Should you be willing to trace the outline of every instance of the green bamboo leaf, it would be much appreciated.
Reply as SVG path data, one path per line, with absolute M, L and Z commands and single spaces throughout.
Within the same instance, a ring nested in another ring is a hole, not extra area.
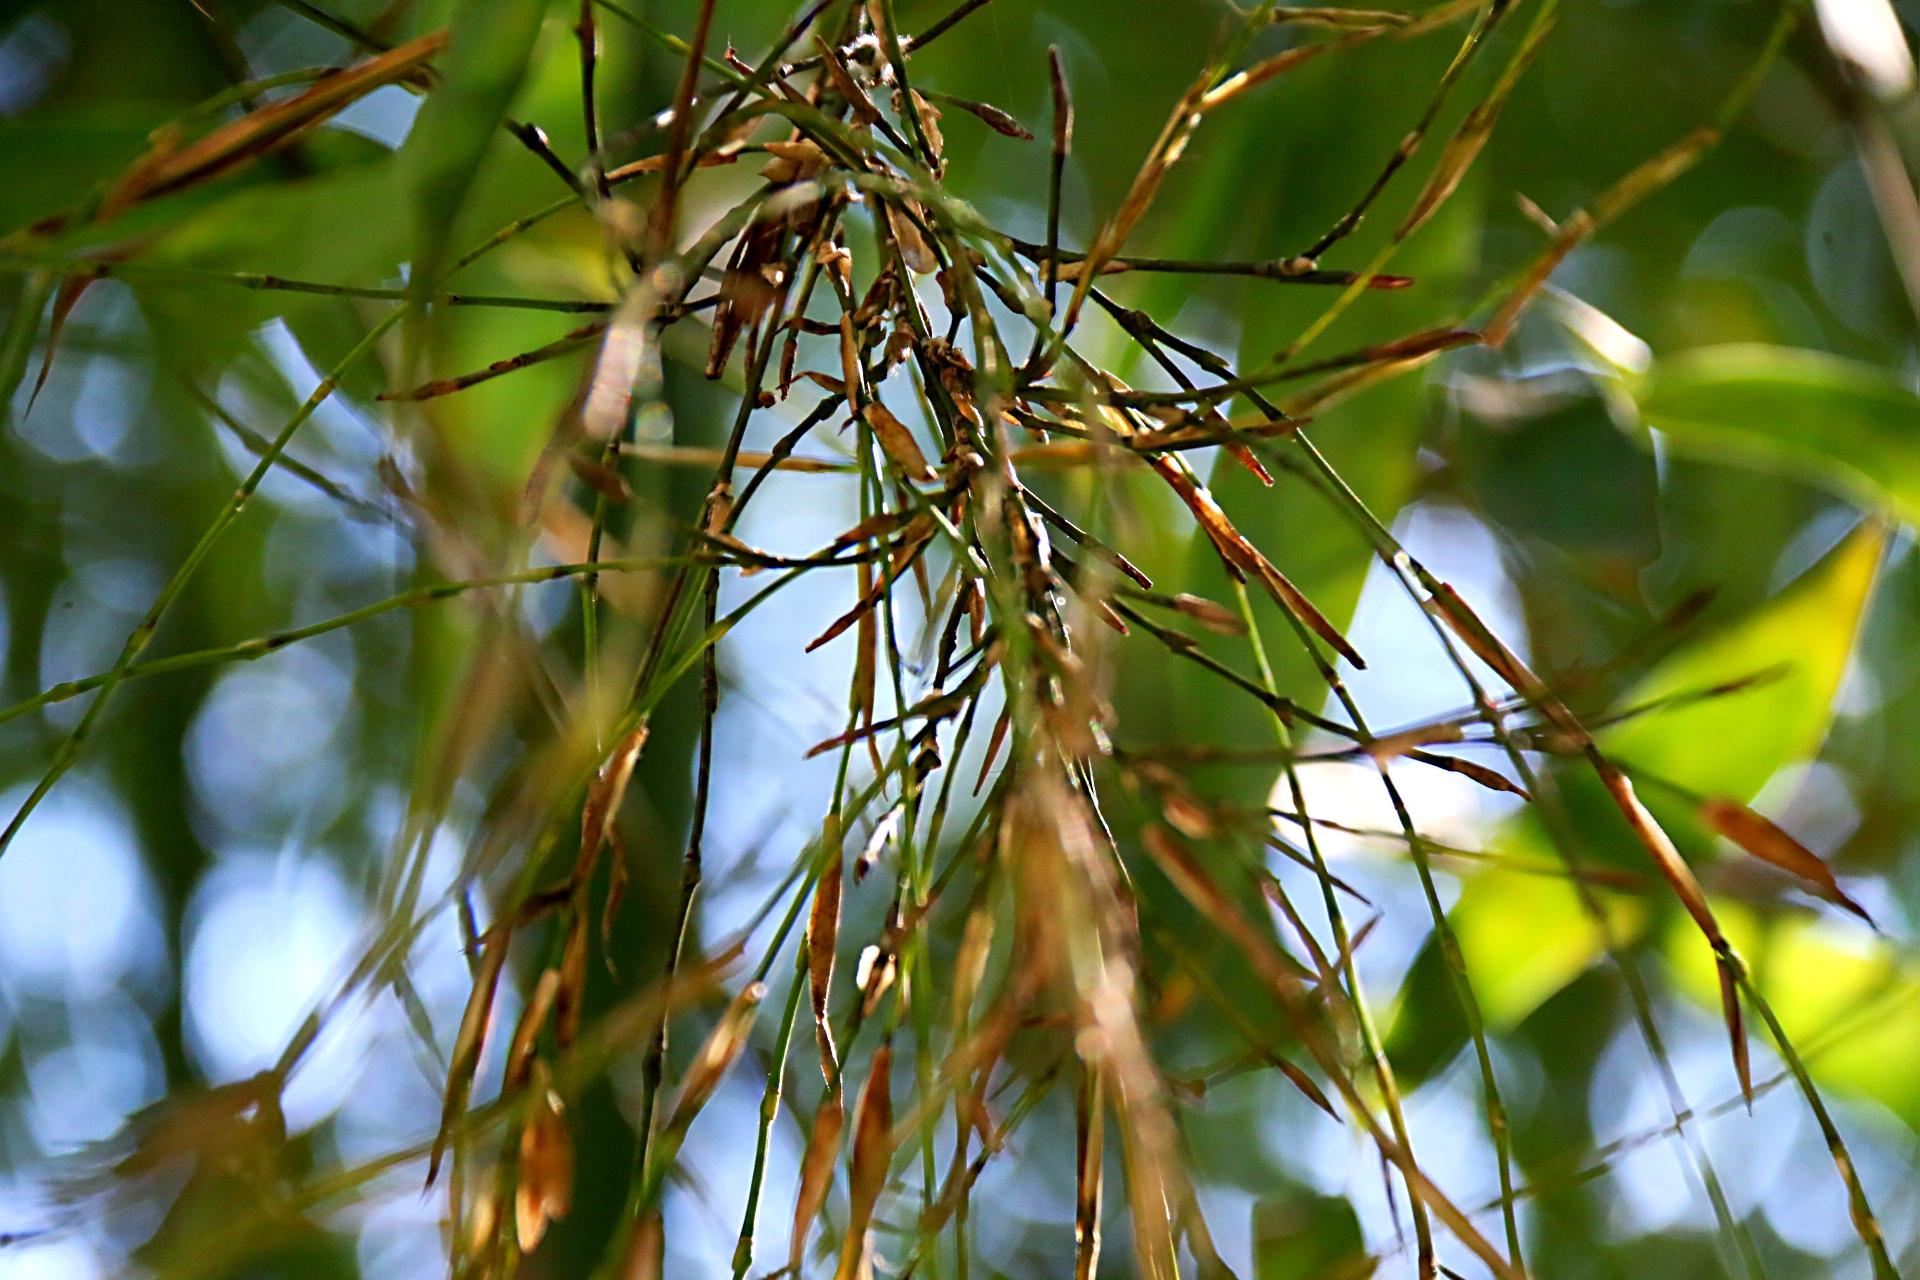
M 1679 698 L 1674 704 L 1597 733 L 1602 750 L 1632 772 L 1704 794 L 1749 801 L 1778 769 L 1817 751 L 1831 719 L 1833 698 L 1852 651 L 1884 545 L 1884 531 L 1872 524 L 1858 530 L 1761 610 L 1671 657 L 1619 700 L 1623 709 Z M 1565 880 L 1491 871 L 1471 878 L 1450 915 L 1489 1024 L 1514 1026 L 1599 959 L 1605 944 Z M 1552 846 L 1534 811 L 1522 811 L 1493 842 L 1497 853 L 1524 858 L 1551 859 Z M 1648 914 L 1638 897 L 1601 894 L 1614 937 L 1622 943 L 1641 932 Z M 1655 788 L 1647 793 L 1671 833 L 1690 847 L 1703 838 L 1690 810 Z M 1585 778 L 1567 778 L 1563 796 L 1583 821 L 1595 789 Z M 1690 696 L 1763 673 L 1767 678 L 1723 697 Z M 1706 962 L 1706 994 L 1719 1000 L 1710 958 L 1692 934 L 1689 940 Z
M 411 194 L 414 231 L 412 279 L 423 284 L 435 278 L 443 267 L 453 226 L 511 103 L 526 74 L 546 7 L 517 0 L 465 0 L 454 17 L 447 51 L 435 64 L 441 73 L 400 153 L 405 184 Z
M 1920 401 L 1908 381 L 1884 369 L 1811 350 L 1752 344 L 1706 347 L 1660 361 L 1632 390 L 1642 426 L 1658 429 L 1679 452 L 1724 459 L 1816 481 L 1866 505 L 1891 509 L 1909 523 L 1920 519 Z
M 1487 1024 L 1502 1031 L 1513 1028 L 1590 967 L 1604 952 L 1605 938 L 1579 900 L 1577 888 L 1567 879 L 1517 873 L 1503 868 L 1484 872 L 1467 881 L 1450 917 Z M 1517 818 L 1495 847 L 1502 853 L 1552 858 L 1551 840 L 1531 813 Z M 1629 940 L 1643 927 L 1647 913 L 1644 903 L 1632 896 L 1601 895 L 1609 930 L 1616 939 Z M 1408 1035 L 1418 1031 L 1418 1023 L 1409 1023 Z
M 1683 650 L 1654 671 L 1620 701 L 1625 708 L 1693 694 L 1768 671 L 1771 677 L 1747 689 L 1719 697 L 1699 698 L 1626 721 L 1598 737 L 1602 749 L 1631 769 L 1639 769 L 1697 792 L 1748 802 L 1778 768 L 1815 752 L 1830 721 L 1833 698 L 1850 655 L 1881 556 L 1885 533 L 1876 525 L 1863 526 L 1769 604 L 1738 625 Z

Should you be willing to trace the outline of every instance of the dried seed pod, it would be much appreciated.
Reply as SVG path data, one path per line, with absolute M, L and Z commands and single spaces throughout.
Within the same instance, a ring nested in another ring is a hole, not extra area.
M 515 1199 L 516 1237 L 522 1252 L 530 1252 L 538 1245 L 550 1221 L 564 1217 L 570 1208 L 574 1170 L 573 1144 L 558 1095 L 552 1090 L 544 1064 L 536 1064 L 528 1114 L 522 1128 L 519 1143 L 519 1163 Z

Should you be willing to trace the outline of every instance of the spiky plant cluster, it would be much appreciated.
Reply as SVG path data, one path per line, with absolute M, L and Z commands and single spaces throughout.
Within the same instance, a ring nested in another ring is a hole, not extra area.
M 1582 757 L 1714 952 L 1741 1082 L 1750 1089 L 1742 1008 L 1758 1010 L 1823 1124 L 1877 1266 L 1891 1267 L 1836 1130 L 1673 844 L 1587 729 L 1592 690 L 1549 686 L 1374 517 L 1315 446 L 1314 413 L 1465 346 L 1499 347 L 1567 254 L 1704 155 L 1739 112 L 1790 20 L 1711 120 L 1542 231 L 1544 246 L 1474 308 L 1361 350 L 1313 350 L 1334 319 L 1382 290 L 1419 289 L 1391 260 L 1453 195 L 1553 24 L 1554 1 L 1446 0 L 1411 13 L 1254 5 L 1176 100 L 1125 194 L 1081 248 L 1061 243 L 1061 178 L 1074 142 L 1074 95 L 1056 56 L 1049 118 L 1030 131 L 996 106 L 943 95 L 916 75 L 915 54 L 960 28 L 981 0 L 914 34 L 898 28 L 887 0 L 812 3 L 756 61 L 713 48 L 714 0 L 683 39 L 610 5 L 581 4 L 577 28 L 589 156 L 570 165 L 531 121 L 504 125 L 568 183 L 569 193 L 395 289 L 233 275 L 218 284 L 366 297 L 388 309 L 297 415 L 254 444 L 259 461 L 105 673 L 50 688 L 7 716 L 89 692 L 94 696 L 4 838 L 74 763 L 123 682 L 271 652 L 384 613 L 570 578 L 583 611 L 574 681 L 546 690 L 553 721 L 518 761 L 490 774 L 485 818 L 451 892 L 425 891 L 426 847 L 456 778 L 479 758 L 459 740 L 434 759 L 382 900 L 384 931 L 332 1005 L 316 1013 L 269 1075 L 207 1105 L 261 1125 L 331 1013 L 371 986 L 404 987 L 408 949 L 434 915 L 457 910 L 468 937 L 473 988 L 447 1059 L 442 1124 L 430 1143 L 314 1179 L 298 1197 L 313 1206 L 419 1161 L 442 1194 L 455 1275 L 509 1275 L 574 1200 L 574 1101 L 618 1060 L 640 1067 L 637 1149 L 605 1275 L 661 1275 L 677 1154 L 710 1098 L 762 1045 L 766 1078 L 749 1183 L 722 1189 L 741 1226 L 732 1274 L 967 1274 L 969 1195 L 1051 1094 L 1069 1097 L 1077 1134 L 1073 1220 L 1059 1223 L 1061 1273 L 1096 1274 L 1104 1224 L 1126 1223 L 1138 1275 L 1224 1274 L 1182 1150 L 1182 1094 L 1155 1053 L 1156 1003 L 1181 986 L 1247 1041 L 1230 1070 L 1272 1070 L 1371 1144 L 1411 1226 L 1414 1273 L 1433 1277 L 1442 1235 L 1502 1280 L 1528 1275 L 1497 1071 L 1429 864 L 1442 848 L 1419 829 L 1388 767 L 1397 761 L 1448 771 L 1539 805 L 1595 922 L 1606 919 L 1539 761 Z M 326 621 L 220 649 L 148 659 L 146 643 L 201 563 L 350 365 L 384 358 L 395 413 L 584 350 L 587 372 L 527 485 L 530 522 L 570 494 L 569 556 L 431 583 Z M 1456 40 L 1428 106 L 1345 215 L 1297 254 L 1256 263 L 1154 259 L 1126 251 L 1192 139 L 1219 113 L 1303 65 L 1374 41 Z M 1350 891 L 1326 866 L 1302 766 L 1320 758 L 1374 766 L 1420 880 L 1472 1042 L 1501 1191 L 1491 1206 L 1464 1204 L 1426 1175 L 1355 966 Z M 839 762 L 830 804 L 746 933 L 695 949 L 707 810 L 734 782 L 713 748 L 724 644 L 767 599 L 802 582 L 846 601 L 839 618 L 793 653 L 853 638 L 844 730 L 811 749 Z M 1276 474 L 1348 521 L 1420 611 L 1462 681 L 1461 715 L 1377 732 L 1339 676 L 1366 658 L 1288 576 L 1289 547 L 1256 545 L 1208 488 L 1200 462 L 1217 454 L 1273 486 Z M 598 1008 L 589 994 L 632 871 L 623 803 L 669 693 L 697 685 L 693 816 L 661 971 L 617 973 Z M 373 89 L 400 82 L 433 94 L 445 32 L 394 48 L 333 19 L 369 56 L 191 141 L 166 140 L 79 218 L 97 223 L 256 162 Z M 1260 708 L 1287 802 L 1253 814 L 1210 800 L 1185 772 L 1208 752 L 1155 749 L 1117 719 L 1109 693 L 1126 647 L 1199 670 Z M 1325 312 L 1270 359 L 1243 366 L 1109 292 L 1118 276 L 1227 273 L 1325 294 Z M 614 305 L 462 294 L 460 272 L 556 212 L 592 207 L 626 266 Z M 948 190 L 944 132 L 979 127 L 1052 151 L 1044 241 L 1004 234 Z M 419 375 L 419 321 L 454 307 L 519 305 L 595 314 L 553 342 L 467 373 Z M 780 554 L 743 541 L 742 521 L 775 471 L 837 476 L 857 487 L 860 519 L 815 552 Z M 650 121 L 601 121 L 595 99 L 598 21 L 635 21 L 684 61 L 675 94 Z M 1127 554 L 1141 482 L 1167 491 L 1223 569 L 1225 598 L 1161 592 Z M 718 449 L 671 441 L 663 351 L 689 329 L 738 405 Z M 665 555 L 626 555 L 616 537 L 641 468 L 709 471 L 698 513 Z M 1720 800 L 1708 820 L 1747 849 L 1838 895 L 1819 860 L 1742 805 Z M 43 264 L 54 330 L 92 279 L 175 272 L 129 248 Z M 771 1204 L 765 1179 L 772 1129 L 815 1056 L 795 1201 Z M 1150 879 L 1227 944 L 1231 976 L 1186 953 L 1139 888 Z M 1429 137 L 1469 67 L 1497 46 L 1506 60 L 1450 137 Z M 1267 643 L 1308 654 L 1326 695 L 1305 702 L 1276 685 Z M 1370 261 L 1339 265 L 1351 232 L 1398 200 L 1396 229 Z M 476 726 L 511 659 L 489 655 L 465 688 Z M 1311 869 L 1319 901 L 1291 901 L 1269 853 Z M 885 904 L 880 929 L 855 936 L 842 919 L 852 894 Z M 1143 357 L 1156 388 L 1131 387 L 1096 352 Z M 705 185 L 759 175 L 747 196 L 717 212 Z M 755 1256 L 755 1229 L 790 1219 L 786 1252 Z M 1493 747 L 1499 770 L 1434 748 L 1465 741 Z M 1271 57 L 1248 52 L 1277 23 L 1301 37 Z M 1618 954 L 1646 1034 L 1659 1037 L 1629 958 Z M 1416 189 L 1402 173 L 1430 142 L 1439 154 Z M 504 1063 L 497 1094 L 476 1096 L 487 1055 Z M 961 777 L 961 754 L 985 739 L 985 764 Z M 782 428 L 770 449 L 747 447 L 765 420 Z M 524 988 L 515 1020 L 500 1014 L 507 984 Z

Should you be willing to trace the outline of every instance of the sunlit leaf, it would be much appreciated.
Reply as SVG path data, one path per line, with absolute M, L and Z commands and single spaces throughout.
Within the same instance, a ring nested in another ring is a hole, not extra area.
M 1630 708 L 1676 695 L 1695 694 L 1761 673 L 1778 673 L 1752 687 L 1720 697 L 1704 697 L 1634 718 L 1598 735 L 1602 749 L 1629 767 L 1698 792 L 1749 801 L 1778 767 L 1808 756 L 1818 747 L 1831 717 L 1833 698 L 1849 658 L 1882 552 L 1884 534 L 1868 525 L 1853 534 L 1767 606 L 1738 625 L 1682 650 L 1621 697 L 1620 706 Z
M 1457 936 L 1485 1020 L 1492 1027 L 1513 1027 L 1603 955 L 1605 940 L 1567 879 L 1495 871 L 1480 874 L 1468 882 L 1449 917 Z M 1645 906 L 1639 899 L 1606 895 L 1601 898 L 1611 932 L 1619 939 L 1631 938 L 1645 915 Z M 1536 823 L 1529 819 L 1504 836 L 1503 847 L 1536 848 L 1550 859 L 1553 855 Z M 1690 935 L 1693 946 L 1704 954 L 1697 930 Z

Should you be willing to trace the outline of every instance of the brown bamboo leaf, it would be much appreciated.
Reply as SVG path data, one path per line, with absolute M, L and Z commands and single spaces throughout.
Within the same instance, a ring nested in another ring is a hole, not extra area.
M 815 34 L 814 44 L 831 81 L 834 91 L 846 101 L 858 120 L 866 126 L 881 122 L 883 117 L 867 93 L 854 78 L 837 50 L 822 37 Z
M 830 545 L 835 551 L 846 548 L 890 532 L 909 521 L 912 513 L 902 510 L 899 511 L 882 511 L 859 522 L 835 538 Z
M 831 164 L 831 157 L 815 142 L 805 139 L 790 141 L 770 141 L 763 145 L 772 158 L 760 170 L 761 175 L 774 183 L 794 182 L 814 177 Z
M 626 1243 L 618 1272 L 619 1280 L 661 1280 L 663 1272 L 664 1237 L 664 1223 L 658 1206 L 648 1206 L 642 1213 Z
M 801 372 L 798 376 L 806 378 L 830 393 L 836 395 L 844 397 L 847 393 L 847 385 L 843 379 L 838 379 L 819 371 L 807 370 Z
M 839 1091 L 828 1093 L 820 1104 L 801 1164 L 787 1271 L 800 1276 L 806 1240 L 830 1190 L 844 1126 L 844 1111 Z
M 88 288 L 102 276 L 97 272 L 63 278 L 52 303 L 40 367 L 23 414 L 30 414 L 49 377 L 53 361 L 71 311 Z M 126 255 L 108 255 L 110 260 Z
M 1471 110 L 1448 141 L 1425 187 L 1394 235 L 1396 241 L 1405 239 L 1431 218 L 1456 189 L 1491 135 L 1514 87 L 1538 54 L 1554 24 L 1550 20 L 1536 24 L 1486 97 Z
M 1483 328 L 1485 344 L 1496 349 L 1502 347 L 1528 306 L 1560 264 L 1596 230 L 1595 220 L 1584 210 L 1577 210 L 1560 224 L 1559 232 L 1528 268 L 1513 291 Z
M 1034 140 L 1034 135 L 1022 125 L 1009 113 L 1000 108 L 984 102 L 970 100 L 949 95 L 940 95 L 941 102 L 972 114 L 1000 134 L 1022 141 Z
M 1286 1078 L 1309 1101 L 1335 1119 L 1339 1119 L 1338 1113 L 1315 1081 L 1299 1066 L 1278 1054 L 1268 1053 L 1266 1057 L 1268 1062 Z
M 820 1052 L 823 1075 L 828 1086 L 832 1087 L 839 1073 L 838 1059 L 829 1021 L 829 1003 L 835 962 L 842 893 L 843 861 L 836 837 L 832 844 L 833 851 L 817 882 L 806 936 L 810 989 L 810 1000 Z
M 173 192 L 215 178 L 278 150 L 377 88 L 411 77 L 445 46 L 448 33 L 442 28 L 316 81 L 307 89 L 288 98 L 271 101 L 184 146 L 175 146 L 172 139 L 163 140 L 129 167 L 103 197 L 96 221 L 105 221 L 136 202 Z
M 830 642 L 859 620 L 869 616 L 881 597 L 898 577 L 931 541 L 935 528 L 931 519 L 922 514 L 913 519 L 892 556 L 886 571 L 877 582 L 864 589 L 853 607 L 807 644 L 804 651 L 810 653 Z M 869 563 L 863 560 L 858 567 L 865 570 Z
M 558 968 L 550 967 L 543 971 L 535 987 L 534 993 L 523 1012 L 510 1045 L 504 1077 L 504 1089 L 515 1090 L 527 1082 L 535 1062 L 534 1057 L 538 1036 L 553 1008 L 561 980 Z
M 1739 996 L 1739 978 L 1738 961 L 1724 951 L 1715 957 L 1724 1021 L 1730 1037 L 1736 1073 L 1747 1108 L 1751 1113 L 1753 1098 L 1749 1046 L 1745 1032 Z
M 1561 262 L 1591 235 L 1637 203 L 1687 172 L 1721 138 L 1718 130 L 1708 127 L 1692 131 L 1661 153 L 1639 165 L 1592 202 L 1591 211 L 1579 210 L 1560 222 L 1556 236 L 1532 264 L 1516 288 L 1484 328 L 1486 345 L 1501 347 L 1526 307 Z
M 633 492 L 629 483 L 616 469 L 592 458 L 576 453 L 568 453 L 567 460 L 570 468 L 579 479 L 602 497 L 615 504 L 624 505 L 632 500 Z
M 750 1029 L 759 1005 L 767 992 L 764 982 L 752 982 L 735 997 L 701 1047 L 690 1065 L 664 1131 L 678 1137 L 683 1136 L 692 1122 L 746 1046 Z
M 1496 770 L 1473 761 L 1453 756 L 1446 756 L 1415 749 L 1407 751 L 1407 757 L 1427 766 L 1458 774 L 1491 791 L 1518 796 L 1531 801 L 1531 795 L 1526 789 Z
M 641 158 L 607 171 L 609 184 L 620 184 L 637 177 L 660 172 L 666 167 L 667 155 L 663 153 Z M 741 155 L 742 143 L 730 140 L 714 150 L 703 152 L 695 163 L 695 167 L 704 168 L 735 164 Z
M 897 203 L 892 200 L 885 201 L 882 205 L 891 234 L 905 263 L 912 271 L 922 274 L 934 274 L 940 270 L 940 263 L 921 231 L 921 225 L 924 221 L 924 209 L 916 202 L 902 198 Z
M 1197 104 L 1200 111 L 1212 110 L 1266 82 L 1288 73 L 1326 53 L 1340 50 L 1382 34 L 1392 28 L 1382 27 L 1364 27 L 1332 40 L 1295 47 L 1263 60 L 1223 81 L 1203 94 Z
M 1275 600 L 1303 625 L 1316 634 L 1358 670 L 1367 665 L 1350 643 L 1293 583 L 1239 532 L 1209 492 L 1182 464 L 1167 456 L 1154 456 L 1147 461 L 1174 488 L 1232 571 L 1257 579 Z
M 1237 613 L 1210 599 L 1185 593 L 1174 596 L 1174 605 L 1182 613 L 1194 619 L 1209 630 L 1221 635 L 1238 636 L 1246 634 L 1246 624 Z
M 1097 1069 L 1089 1067 L 1082 1074 L 1076 1101 L 1076 1141 L 1075 1280 L 1093 1280 L 1097 1273 L 1101 1245 L 1100 1214 L 1104 1160 L 1104 1112 L 1101 1077 Z
M 621 804 L 637 761 L 645 746 L 650 732 L 649 720 L 643 719 L 618 744 L 603 763 L 590 787 L 583 807 L 581 844 L 572 882 L 576 888 L 585 880 Z
M 1163 818 L 1174 829 L 1192 839 L 1208 839 L 1218 835 L 1219 827 L 1213 812 L 1184 788 L 1174 787 L 1163 791 L 1161 797 Z
M 584 1007 L 587 972 L 588 932 L 588 917 L 585 909 L 575 909 L 564 943 L 559 967 L 560 983 L 556 998 L 555 1040 L 563 1049 L 571 1046 L 577 1037 Z
M 1259 578 L 1276 600 L 1310 630 L 1324 641 L 1357 670 L 1364 670 L 1367 664 L 1345 637 L 1283 573 L 1262 555 L 1255 550 L 1256 559 L 1253 566 Z
M 844 1242 L 835 1280 L 856 1280 L 864 1271 L 870 1245 L 869 1234 L 877 1204 L 887 1182 L 892 1153 L 891 1046 L 884 1042 L 875 1050 L 856 1110 L 849 1180 L 848 1214 Z
M 616 827 L 608 826 L 608 844 L 612 854 L 609 866 L 608 884 L 600 921 L 603 959 L 611 975 L 614 970 L 612 939 L 614 924 L 630 883 L 631 877 L 630 863 L 626 847 Z
M 451 377 L 431 380 L 407 390 L 384 392 L 376 396 L 377 400 L 410 402 L 436 398 L 456 393 L 496 378 L 579 350 L 602 336 L 608 328 L 608 321 L 594 321 L 570 331 L 557 340 L 510 357 L 494 361 L 483 369 Z
M 1291 24 L 1341 29 L 1386 27 L 1395 28 L 1405 27 L 1415 21 L 1415 14 L 1395 11 L 1307 6 L 1277 6 L 1269 12 L 1274 25 Z
M 995 931 L 993 912 L 983 903 L 969 913 L 953 964 L 951 989 L 952 1026 L 957 1037 L 969 1020 L 973 1002 L 985 973 Z
M 1698 880 L 1657 821 L 1638 798 L 1630 780 L 1608 763 L 1598 770 L 1602 782 L 1641 843 L 1650 853 L 1684 907 L 1717 952 L 1726 943 Z
M 1167 828 L 1149 823 L 1141 833 L 1142 843 L 1163 874 L 1206 920 L 1241 949 L 1261 977 L 1287 993 L 1299 993 L 1311 976 L 1306 969 L 1282 951 L 1275 941 L 1252 926 L 1246 917 Z
M 472 1195 L 471 1209 L 467 1217 L 464 1244 L 467 1255 L 481 1255 L 497 1248 L 496 1234 L 499 1228 L 501 1215 L 501 1198 L 497 1169 L 489 1168 L 483 1172 Z
M 1875 925 L 1867 911 L 1841 889 L 1831 870 L 1821 858 L 1784 830 L 1747 806 L 1727 798 L 1711 797 L 1702 802 L 1698 813 L 1705 824 L 1752 856 L 1781 869 L 1803 881 L 1809 890 L 1858 916 L 1870 925 Z
M 440 1124 L 431 1149 L 425 1185 L 433 1185 L 453 1123 L 464 1110 L 481 1055 L 495 995 L 512 933 L 504 922 L 493 924 L 481 938 L 481 957 L 451 1054 Z
M 839 322 L 839 350 L 842 369 L 842 379 L 840 393 L 847 398 L 850 406 L 855 404 L 864 386 L 859 358 L 859 348 L 850 314 L 843 313 Z
M 1074 124 L 1074 110 L 1068 82 L 1057 45 L 1048 49 L 1050 88 L 1052 111 L 1052 151 L 1060 157 L 1070 153 Z
M 912 101 L 917 113 L 924 133 L 935 160 L 934 171 L 937 177 L 944 170 L 945 160 L 943 136 L 938 123 L 942 115 L 938 108 L 917 91 L 910 90 Z
M 1363 746 L 1366 753 L 1379 763 L 1387 763 L 1418 748 L 1432 744 L 1461 742 L 1464 728 L 1457 722 L 1445 722 L 1437 724 L 1421 726 L 1372 740 Z
M 977 796 L 982 788 L 1005 741 L 1011 726 L 1011 718 L 1008 710 L 1003 710 L 996 722 L 983 757 L 981 767 L 971 793 Z

